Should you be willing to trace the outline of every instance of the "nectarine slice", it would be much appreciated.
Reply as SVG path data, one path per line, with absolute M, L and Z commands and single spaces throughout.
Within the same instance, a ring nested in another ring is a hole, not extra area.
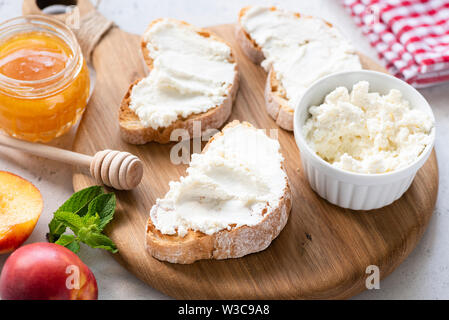
M 14 174 L 0 170 L 0 254 L 10 252 L 16 249 L 25 242 L 33 230 L 38 220 L 43 209 L 43 200 L 40 192 L 32 183 Z

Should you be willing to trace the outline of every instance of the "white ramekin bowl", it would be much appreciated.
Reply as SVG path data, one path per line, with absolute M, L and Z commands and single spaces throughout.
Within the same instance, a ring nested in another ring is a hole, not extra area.
M 397 89 L 401 91 L 404 98 L 410 102 L 412 108 L 416 108 L 428 113 L 435 123 L 434 116 L 430 106 L 422 95 L 415 89 L 405 82 L 383 73 L 363 70 L 359 71 L 336 73 L 321 79 L 314 83 L 306 92 L 297 106 L 294 116 L 294 131 L 296 142 L 299 148 L 304 172 L 311 186 L 321 197 L 338 206 L 355 210 L 370 210 L 380 208 L 390 204 L 401 197 L 410 186 L 417 172 L 427 160 L 433 148 L 435 139 L 435 125 L 430 133 L 431 141 L 416 160 L 407 167 L 392 172 L 380 174 L 363 174 L 346 171 L 333 166 L 318 156 L 307 143 L 303 134 L 303 125 L 310 116 L 308 110 L 311 105 L 320 105 L 323 101 L 325 96 L 339 86 L 343 86 L 351 90 L 353 85 L 358 82 L 364 80 L 369 82 L 371 92 L 378 92 L 385 95 L 392 89 Z

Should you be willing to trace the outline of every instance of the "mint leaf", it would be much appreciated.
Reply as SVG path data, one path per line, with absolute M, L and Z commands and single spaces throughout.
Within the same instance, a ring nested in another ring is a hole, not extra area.
M 54 218 L 62 223 L 67 227 L 71 229 L 75 234 L 78 234 L 79 230 L 85 226 L 84 222 L 82 217 L 78 216 L 76 213 L 60 211 L 54 214 Z
M 105 235 L 101 234 L 102 233 L 90 231 L 85 228 L 84 228 L 82 229 L 81 229 L 78 235 L 81 241 L 89 246 L 93 248 L 98 248 L 107 250 L 113 253 L 119 252 L 116 246 L 112 240 Z
M 71 212 L 76 213 L 81 216 L 85 215 L 88 210 L 88 206 L 91 201 L 98 196 L 104 193 L 103 188 L 99 186 L 94 186 L 79 191 L 73 194 L 55 213 L 62 212 Z M 49 241 L 53 242 L 57 241 L 60 236 L 66 231 L 66 227 L 61 221 L 57 221 L 54 217 L 49 224 L 49 233 L 47 236 Z
M 66 226 L 61 222 L 53 218 L 49 224 L 49 233 L 47 234 L 47 238 L 49 242 L 53 242 L 57 241 L 62 234 L 66 231 Z
M 80 248 L 79 240 L 73 235 L 62 235 L 55 243 L 63 246 L 67 248 L 72 251 L 72 252 L 77 253 L 79 252 Z
M 78 239 L 75 239 L 75 240 L 67 245 L 66 246 L 68 249 L 77 254 L 80 250 L 80 243 Z
M 88 211 L 87 215 L 94 215 L 98 214 L 100 220 L 98 226 L 99 231 L 102 231 L 107 224 L 113 219 L 115 211 L 116 205 L 116 199 L 115 194 L 111 193 L 112 194 L 103 194 L 98 196 L 93 200 L 91 202 L 88 207 Z
M 56 212 L 56 213 L 61 211 L 77 213 L 80 217 L 87 213 L 88 206 L 91 201 L 100 195 L 104 193 L 103 188 L 99 186 L 94 186 L 79 191 L 73 194 Z

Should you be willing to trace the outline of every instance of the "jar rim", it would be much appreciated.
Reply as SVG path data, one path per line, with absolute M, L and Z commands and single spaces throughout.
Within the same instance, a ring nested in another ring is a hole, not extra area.
M 4 86 L 17 92 L 17 87 L 20 86 L 27 88 L 34 86 L 33 91 L 33 95 L 39 95 L 38 91 L 46 91 L 53 88 L 57 90 L 61 87 L 65 87 L 68 81 L 64 81 L 75 72 L 78 66 L 82 66 L 83 58 L 80 47 L 78 43 L 75 35 L 71 29 L 66 25 L 58 20 L 41 15 L 26 15 L 13 18 L 0 23 L 0 42 L 4 38 L 11 37 L 16 34 L 21 32 L 34 31 L 33 28 L 39 31 L 46 32 L 58 37 L 68 45 L 73 54 L 67 65 L 59 72 L 49 77 L 36 80 L 22 80 L 12 78 L 0 73 L 0 86 Z M 63 81 L 57 81 L 59 78 Z

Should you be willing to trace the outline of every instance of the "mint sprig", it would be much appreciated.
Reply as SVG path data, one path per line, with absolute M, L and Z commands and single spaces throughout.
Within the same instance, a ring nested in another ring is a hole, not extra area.
M 114 193 L 106 194 L 100 186 L 94 186 L 82 190 L 74 194 L 55 212 L 52 220 L 49 225 L 49 233 L 46 235 L 49 241 L 66 247 L 75 253 L 79 252 L 81 242 L 93 248 L 98 248 L 107 250 L 113 253 L 118 251 L 116 246 L 111 239 L 102 233 L 105 227 L 113 218 L 116 206 L 116 199 Z M 65 234 L 68 227 L 74 234 Z
M 93 186 L 80 191 L 72 195 L 55 213 L 62 212 L 72 212 L 77 214 L 81 216 L 85 215 L 88 209 L 89 203 L 98 196 L 104 193 L 103 189 L 98 186 Z M 48 240 L 51 242 L 56 242 L 59 238 L 66 230 L 66 226 L 61 222 L 55 219 L 50 222 L 49 227 L 50 231 L 48 235 Z

